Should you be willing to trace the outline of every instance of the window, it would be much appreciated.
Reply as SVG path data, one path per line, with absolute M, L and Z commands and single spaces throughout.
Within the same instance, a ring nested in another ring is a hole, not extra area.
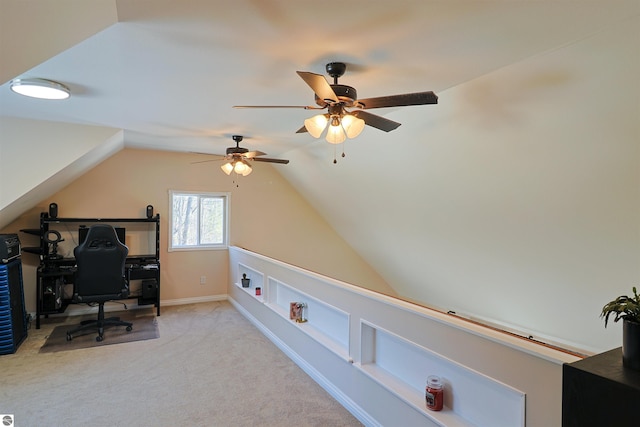
M 228 245 L 228 210 L 230 194 L 226 193 L 197 193 L 170 191 L 171 207 L 169 251 L 176 250 L 211 249 L 226 249 Z

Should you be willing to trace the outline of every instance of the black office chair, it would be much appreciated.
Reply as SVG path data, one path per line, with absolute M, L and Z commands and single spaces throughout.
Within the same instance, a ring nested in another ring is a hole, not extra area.
M 90 227 L 84 242 L 74 249 L 74 253 L 77 265 L 77 269 L 74 279 L 74 286 L 73 303 L 99 304 L 98 319 L 83 322 L 76 328 L 67 332 L 67 340 L 71 341 L 75 333 L 89 329 L 98 329 L 98 335 L 95 341 L 102 341 L 105 326 L 126 326 L 127 331 L 132 331 L 132 323 L 123 321 L 119 317 L 104 318 L 104 305 L 106 301 L 124 299 L 129 296 L 129 284 L 125 274 L 125 263 L 128 252 L 128 247 L 119 241 L 115 230 L 112 226 L 104 224 L 97 224 Z

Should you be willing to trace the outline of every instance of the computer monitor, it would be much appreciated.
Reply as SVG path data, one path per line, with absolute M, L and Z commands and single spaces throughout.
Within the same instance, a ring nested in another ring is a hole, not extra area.
M 82 244 L 85 241 L 89 228 L 90 227 L 82 226 L 78 228 L 78 239 L 79 237 L 78 245 Z M 117 236 L 121 243 L 126 244 L 125 241 L 125 228 L 121 227 L 114 227 L 116 232 Z

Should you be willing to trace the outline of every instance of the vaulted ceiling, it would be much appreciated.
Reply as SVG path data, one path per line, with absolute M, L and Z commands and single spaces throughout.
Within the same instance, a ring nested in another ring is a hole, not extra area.
M 438 304 L 448 301 L 438 288 L 462 286 L 452 300 L 465 294 L 465 287 L 475 276 L 470 272 L 449 275 L 444 271 L 455 267 L 455 253 L 494 251 L 495 259 L 485 253 L 458 268 L 490 275 L 484 280 L 495 281 L 486 262 L 504 268 L 495 260 L 518 244 L 499 236 L 500 244 L 486 246 L 482 228 L 500 235 L 503 225 L 493 222 L 498 211 L 487 200 L 507 198 L 511 178 L 526 180 L 518 162 L 532 155 L 531 145 L 508 161 L 513 145 L 491 145 L 495 142 L 530 137 L 532 116 L 555 109 L 555 115 L 534 118 L 545 123 L 584 106 L 583 94 L 558 99 L 553 92 L 583 78 L 581 69 L 615 80 L 617 56 L 607 56 L 617 37 L 636 36 L 640 2 L 609 0 L 396 0 L 390 1 L 182 0 L 103 0 L 92 2 L 62 0 L 57 2 L 4 0 L 0 5 L 2 29 L 1 68 L 0 106 L 2 118 L 21 118 L 123 129 L 125 146 L 179 151 L 219 153 L 232 144 L 231 134 L 245 135 L 247 147 L 292 160 L 288 166 L 275 166 L 401 294 L 425 300 L 429 293 Z M 336 147 L 296 131 L 312 113 L 303 109 L 238 110 L 233 105 L 313 105 L 313 93 L 295 71 L 323 73 L 326 62 L 345 61 L 349 68 L 339 82 L 356 87 L 360 98 L 432 90 L 439 96 L 439 105 L 380 109 L 376 113 L 403 124 L 389 134 L 368 126 L 358 138 Z M 8 81 L 17 77 L 39 77 L 59 81 L 71 88 L 72 97 L 64 102 L 36 101 L 18 96 L 9 90 Z M 418 264 L 428 258 L 423 277 L 424 291 L 416 291 L 411 283 L 421 269 Z M 599 51 L 581 52 L 584 40 L 595 40 L 583 49 L 599 48 L 600 38 L 614 32 Z M 572 49 L 571 53 L 585 63 L 566 64 L 563 49 Z M 482 223 L 467 233 L 471 216 Z M 517 273 L 512 262 L 513 276 L 530 273 L 528 264 Z M 623 44 L 633 56 L 639 42 Z M 545 130 L 538 138 L 548 137 L 554 130 Z M 536 255 L 523 253 L 520 261 Z M 637 55 L 630 64 L 637 68 Z
M 610 7 L 608 1 L 519 1 L 507 0 L 417 1 L 331 1 L 242 0 L 233 2 L 204 0 L 170 1 L 110 1 L 85 6 L 77 1 L 3 1 L 3 50 L 13 54 L 3 66 L 1 99 L 2 114 L 17 117 L 106 126 L 126 130 L 126 145 L 182 151 L 219 151 L 230 144 L 230 134 L 237 133 L 253 137 L 252 146 L 273 155 L 318 145 L 308 134 L 295 134 L 310 113 L 303 110 L 233 110 L 232 105 L 313 105 L 313 92 L 295 73 L 299 70 L 325 74 L 325 63 L 341 60 L 350 64 L 341 82 L 356 87 L 361 98 L 430 90 L 442 95 L 441 104 L 450 104 L 445 91 L 515 63 L 590 36 L 626 17 L 627 9 Z M 392 141 L 426 131 L 435 106 L 379 110 L 385 116 L 403 124 L 396 133 L 387 134 L 368 127 L 360 139 L 378 141 L 392 150 Z M 34 102 L 7 91 L 6 81 L 19 76 L 44 77 L 69 85 L 74 96 L 64 103 Z M 23 49 L 30 53 L 38 47 L 42 54 L 30 65 Z M 497 100 L 488 95 L 482 108 L 492 108 Z M 324 153 L 319 161 L 330 161 L 333 155 Z M 29 68 L 17 69 L 22 59 Z

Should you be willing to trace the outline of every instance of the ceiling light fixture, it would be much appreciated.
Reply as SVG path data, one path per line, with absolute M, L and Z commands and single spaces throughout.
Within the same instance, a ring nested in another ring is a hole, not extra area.
M 229 162 L 228 162 L 221 166 L 221 168 L 225 174 L 230 175 L 232 171 L 239 175 L 246 176 L 252 172 L 252 168 L 246 161 L 242 160 L 234 160 Z
M 365 125 L 365 121 L 350 113 L 345 113 L 341 105 L 329 105 L 329 114 L 320 114 L 305 120 L 304 123 L 306 130 L 315 138 L 320 138 L 327 128 L 326 139 L 330 144 L 339 144 L 344 142 L 347 138 L 351 139 L 357 137 L 363 130 Z
M 19 94 L 26 96 L 40 99 L 61 100 L 66 99 L 70 97 L 70 92 L 69 88 L 62 84 L 51 80 L 36 78 L 19 78 L 11 81 L 10 86 L 11 90 Z

